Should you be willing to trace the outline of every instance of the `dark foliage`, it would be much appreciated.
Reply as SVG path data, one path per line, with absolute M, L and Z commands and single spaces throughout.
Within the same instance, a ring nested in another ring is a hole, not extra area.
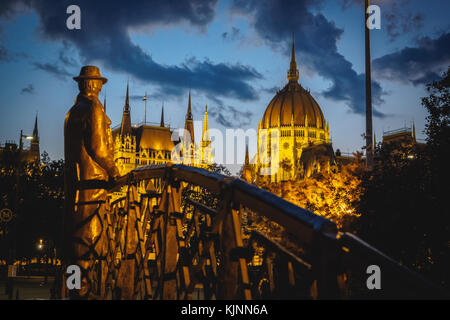
M 359 235 L 377 248 L 419 272 L 428 278 L 448 288 L 450 284 L 449 272 L 450 268 L 450 212 L 448 205 L 450 170 L 449 164 L 450 154 L 450 73 L 447 71 L 441 80 L 427 86 L 429 96 L 422 99 L 422 103 L 429 113 L 426 127 L 427 145 L 399 143 L 381 144 L 375 150 L 376 162 L 373 172 L 368 172 L 363 180 L 365 191 L 361 198 L 360 209 L 363 213 L 359 221 Z
M 31 258 L 44 254 L 54 258 L 54 249 L 58 249 L 61 243 L 61 231 L 64 196 L 64 160 L 52 161 L 44 151 L 41 164 L 18 162 L 18 150 L 10 150 L 2 159 L 0 174 L 0 208 L 9 208 L 15 213 L 15 218 L 7 224 L 2 225 L 5 236 L 1 244 L 0 259 L 10 259 L 12 254 L 17 258 Z M 44 250 L 37 250 L 37 244 L 40 238 L 44 240 Z

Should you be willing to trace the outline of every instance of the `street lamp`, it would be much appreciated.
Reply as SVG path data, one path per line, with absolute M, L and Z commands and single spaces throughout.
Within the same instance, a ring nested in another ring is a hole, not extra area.
M 20 135 L 20 143 L 19 150 L 22 150 L 23 148 L 23 140 L 21 139 L 25 138 L 27 140 L 32 140 L 33 138 L 33 136 L 29 135 L 25 135 L 23 134 L 23 130 L 21 130 Z
M 41 250 L 39 251 L 43 250 L 44 246 L 43 241 L 43 239 L 39 239 L 39 243 L 38 241 L 37 246 L 38 250 Z

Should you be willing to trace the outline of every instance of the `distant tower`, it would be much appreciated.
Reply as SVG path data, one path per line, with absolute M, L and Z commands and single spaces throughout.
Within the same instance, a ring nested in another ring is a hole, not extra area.
M 161 116 L 160 127 L 164 127 L 164 102 L 162 105 Z
M 203 124 L 202 136 L 201 147 L 201 163 L 204 165 L 208 164 L 212 164 L 213 161 L 211 151 L 211 142 L 209 132 L 208 118 L 207 109 L 207 104 L 205 107 L 204 121 Z
M 127 173 L 136 167 L 136 137 L 133 135 L 131 123 L 131 117 L 129 101 L 129 86 L 127 82 L 127 87 L 125 103 L 123 110 L 122 120 L 120 129 L 119 133 L 116 137 L 114 143 L 114 158 L 117 166 L 121 175 Z
M 30 145 L 30 155 L 34 161 L 40 162 L 40 147 L 39 143 L 38 124 L 38 119 L 36 114 L 34 127 L 33 132 L 33 133 Z
M 195 163 L 195 140 L 194 133 L 193 118 L 191 106 L 191 93 L 189 90 L 188 107 L 187 113 L 186 115 L 182 146 L 183 150 L 183 164 L 194 165 Z
M 248 144 L 246 144 L 245 160 L 245 161 L 244 165 L 248 166 L 249 164 L 249 157 Z
M 250 183 L 252 182 L 252 172 L 251 174 L 252 169 L 250 164 L 249 157 L 248 144 L 246 144 L 245 159 L 245 160 L 242 172 L 242 178 L 246 181 Z
M 375 150 L 377 145 L 375 132 L 373 133 L 374 137 L 374 141 L 373 150 Z
M 294 33 L 293 35 L 291 53 L 291 55 L 290 68 L 288 72 L 288 78 L 289 82 L 297 82 L 299 79 L 299 73 L 296 62 L 295 56 L 295 52 Z
M 124 105 L 122 121 L 120 134 L 124 137 L 128 135 L 131 135 L 131 117 L 130 113 L 129 96 L 129 86 L 127 82 L 127 87 L 125 105 Z

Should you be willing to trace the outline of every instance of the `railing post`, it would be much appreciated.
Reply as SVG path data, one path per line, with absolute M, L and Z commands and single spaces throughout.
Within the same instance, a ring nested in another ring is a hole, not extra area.
M 241 224 L 238 210 L 239 206 L 235 203 L 231 203 L 232 197 L 232 189 L 225 180 L 222 203 L 219 215 L 223 220 L 219 229 L 220 240 L 221 244 L 223 262 L 219 272 L 217 281 L 218 285 L 217 294 L 217 299 L 234 299 L 239 298 L 239 289 L 242 289 L 242 299 L 251 300 L 251 294 L 249 286 L 249 280 L 246 257 L 244 250 L 241 231 Z M 240 282 L 241 288 L 238 287 Z
M 121 299 L 126 300 L 133 299 L 135 279 L 135 274 L 136 254 L 138 242 L 136 228 L 136 206 L 138 205 L 137 200 L 137 189 L 133 182 L 129 184 L 127 192 L 127 198 L 125 206 L 126 210 L 126 218 L 124 248 L 118 280 L 121 291 Z
M 181 185 L 173 181 L 169 178 L 166 185 L 166 189 L 163 195 L 159 206 L 160 210 L 164 212 L 162 223 L 162 237 L 161 267 L 160 278 L 158 281 L 160 297 L 165 300 L 172 300 L 177 299 L 177 285 L 176 276 L 178 249 L 177 234 L 176 223 L 174 219 L 175 215 L 180 212 L 181 200 Z
M 322 300 L 325 299 L 339 299 L 338 272 L 339 268 L 338 259 L 338 246 L 335 238 L 336 234 L 326 234 L 321 232 L 317 232 L 313 245 L 313 270 L 317 280 L 318 299 Z

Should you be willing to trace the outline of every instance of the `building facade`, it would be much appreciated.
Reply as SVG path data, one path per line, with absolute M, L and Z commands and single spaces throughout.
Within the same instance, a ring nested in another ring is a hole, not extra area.
M 160 125 L 145 123 L 138 125 L 132 125 L 131 118 L 131 110 L 129 102 L 129 86 L 127 85 L 125 104 L 123 108 L 122 120 L 120 126 L 112 130 L 112 134 L 114 145 L 114 158 L 121 175 L 125 174 L 138 167 L 152 164 L 179 163 L 201 167 L 205 167 L 212 162 L 211 149 L 211 142 L 209 138 L 209 134 L 207 108 L 205 112 L 203 126 L 203 135 L 200 146 L 195 143 L 193 119 L 191 104 L 191 94 L 189 93 L 187 114 L 186 115 L 184 132 L 182 141 L 180 139 L 178 133 L 165 124 L 164 117 L 164 107 L 162 107 Z
M 32 135 L 24 135 L 22 129 L 20 133 L 19 146 L 13 141 L 6 141 L 4 145 L 0 147 L 0 159 L 8 161 L 7 157 L 18 152 L 18 158 L 20 162 L 35 162 L 40 163 L 40 141 L 38 129 L 38 119 L 36 114 L 35 120 L 34 127 Z M 29 149 L 25 148 L 24 142 L 24 138 L 30 141 Z
M 283 89 L 279 90 L 268 105 L 258 127 L 258 142 L 256 160 L 256 173 L 262 179 L 267 179 L 271 182 L 277 182 L 305 178 L 323 170 L 328 170 L 334 161 L 334 153 L 330 141 L 329 125 L 326 121 L 320 107 L 311 94 L 298 83 L 299 75 L 295 58 L 294 42 L 292 42 L 292 49 L 290 67 L 287 73 L 288 82 Z

